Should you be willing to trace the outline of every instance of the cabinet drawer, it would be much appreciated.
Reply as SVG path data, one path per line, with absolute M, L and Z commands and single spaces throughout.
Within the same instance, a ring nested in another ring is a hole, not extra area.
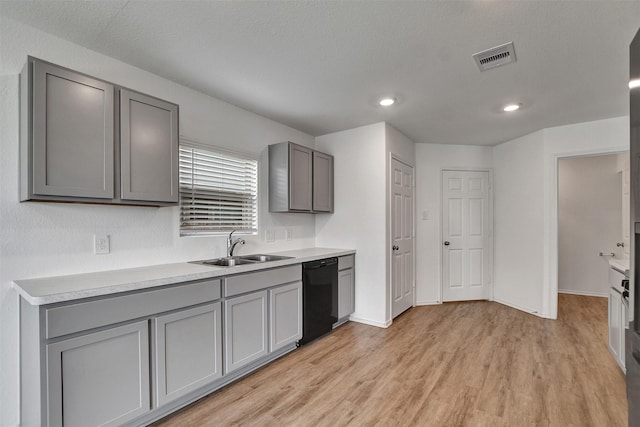
M 255 291 L 268 288 L 274 286 L 301 280 L 302 277 L 301 264 L 291 266 L 261 271 L 230 277 L 224 279 L 224 295 L 227 297 Z
M 48 339 L 128 320 L 143 317 L 170 310 L 215 300 L 220 298 L 220 280 L 216 279 L 187 284 L 149 291 L 69 305 L 46 309 L 46 338 Z
M 342 256 L 338 258 L 338 270 L 348 269 L 349 268 L 353 268 L 354 266 L 354 255 L 349 255 L 347 256 Z

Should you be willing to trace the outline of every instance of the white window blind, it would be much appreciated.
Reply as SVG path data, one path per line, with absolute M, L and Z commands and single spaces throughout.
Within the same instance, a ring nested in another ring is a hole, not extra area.
M 242 233 L 257 233 L 257 160 L 244 158 L 182 143 L 179 150 L 180 174 L 180 235 L 193 235 L 225 233 L 235 230 Z

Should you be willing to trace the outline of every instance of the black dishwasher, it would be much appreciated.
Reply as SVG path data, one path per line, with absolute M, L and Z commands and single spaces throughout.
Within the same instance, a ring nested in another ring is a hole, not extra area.
M 337 320 L 338 266 L 338 258 L 328 258 L 321 260 L 303 263 L 303 336 L 299 343 L 300 345 L 308 343 L 332 330 L 332 326 Z

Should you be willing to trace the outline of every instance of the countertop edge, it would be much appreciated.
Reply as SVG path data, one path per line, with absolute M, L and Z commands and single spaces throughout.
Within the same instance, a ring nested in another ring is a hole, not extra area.
M 12 285 L 23 299 L 31 305 L 38 306 L 71 301 L 87 298 L 111 295 L 119 293 L 148 289 L 190 281 L 219 278 L 269 269 L 288 266 L 325 258 L 351 255 L 357 252 L 353 249 L 306 248 L 275 253 L 276 255 L 294 256 L 289 259 L 257 264 L 252 264 L 230 267 L 210 267 L 202 266 L 200 271 L 192 273 L 169 275 L 146 280 L 130 281 L 122 280 L 118 283 L 90 288 L 57 291 L 52 288 L 52 293 L 36 292 L 29 292 L 30 287 L 35 289 L 46 286 L 48 280 L 54 285 L 66 280 L 76 281 L 85 279 L 89 282 L 93 278 L 102 278 L 115 272 L 124 276 L 128 272 L 133 273 L 168 265 L 185 266 L 191 262 L 165 264 L 106 271 L 29 279 L 13 280 Z

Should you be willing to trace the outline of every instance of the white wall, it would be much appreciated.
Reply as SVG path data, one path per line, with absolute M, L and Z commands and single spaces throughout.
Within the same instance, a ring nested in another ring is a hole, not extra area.
M 494 296 L 497 301 L 549 318 L 557 318 L 558 264 L 557 168 L 558 158 L 622 152 L 629 149 L 629 117 L 614 118 L 545 129 L 494 147 L 495 205 L 495 275 Z
M 385 185 L 386 177 L 385 122 L 322 136 L 316 138 L 316 148 L 334 156 L 334 202 L 335 210 L 333 214 L 316 215 L 316 247 L 343 247 L 356 249 L 356 281 L 355 312 L 351 317 L 358 321 L 379 326 L 388 326 L 385 246 L 386 208 Z
M 543 273 L 542 317 L 557 318 L 558 261 L 557 180 L 557 166 L 558 158 L 585 155 L 617 153 L 629 150 L 629 117 L 624 117 L 608 119 L 544 129 L 544 215 L 545 223 L 542 232 L 544 236 L 544 249 L 545 257 Z
M 558 167 L 558 232 L 559 264 L 558 287 L 560 292 L 607 297 L 609 288 L 608 279 L 609 266 L 607 257 L 599 257 L 599 252 L 616 252 L 619 259 L 623 254 L 622 248 L 616 247 L 616 242 L 622 242 L 622 173 L 618 172 L 618 155 L 604 155 L 602 156 L 589 156 L 560 159 Z
M 192 140 L 261 155 L 260 236 L 249 236 L 241 252 L 273 251 L 313 246 L 315 242 L 315 220 L 312 215 L 268 214 L 266 147 L 270 144 L 288 140 L 312 147 L 315 141 L 311 136 L 174 83 L 139 69 L 10 20 L 0 17 L 1 58 L 0 63 L 0 367 L 0 426 L 10 426 L 18 423 L 18 375 L 17 296 L 10 286 L 13 279 L 69 274 L 208 258 L 225 255 L 225 237 L 180 238 L 178 234 L 178 209 L 41 203 L 18 203 L 18 73 L 30 55 L 180 104 L 180 133 Z M 95 256 L 92 251 L 92 239 L 95 232 L 111 235 L 111 254 Z M 265 227 L 274 229 L 279 242 L 267 244 L 263 239 Z M 284 241 L 284 227 L 292 228 L 294 240 Z
M 417 144 L 415 148 L 416 156 L 416 301 L 418 305 L 434 304 L 442 302 L 441 289 L 441 170 L 448 168 L 491 169 L 493 165 L 493 147 L 487 147 L 456 145 Z
M 544 133 L 540 131 L 494 147 L 494 185 L 495 202 L 494 231 L 495 261 L 494 300 L 533 313 L 540 313 L 542 309 L 542 292 L 544 256 Z

